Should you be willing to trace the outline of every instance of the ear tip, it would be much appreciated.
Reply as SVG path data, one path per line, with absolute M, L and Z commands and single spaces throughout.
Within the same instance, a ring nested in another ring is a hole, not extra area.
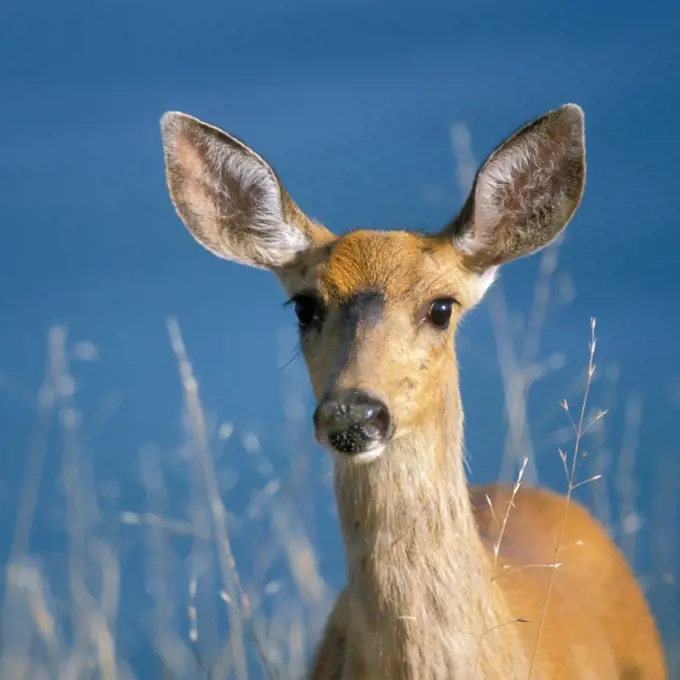
M 160 117 L 160 124 L 163 135 L 171 134 L 184 125 L 191 117 L 186 114 L 179 111 L 167 111 Z
M 560 109 L 566 112 L 580 116 L 584 116 L 584 112 L 581 106 L 573 102 L 567 102 L 560 107 Z
M 584 128 L 585 122 L 585 113 L 581 106 L 575 103 L 569 102 L 556 109 L 555 112 L 556 116 L 577 126 L 580 128 Z

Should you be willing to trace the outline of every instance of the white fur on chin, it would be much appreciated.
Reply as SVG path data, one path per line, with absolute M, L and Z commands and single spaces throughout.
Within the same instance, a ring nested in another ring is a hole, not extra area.
M 355 454 L 344 454 L 331 449 L 334 456 L 340 460 L 345 464 L 366 464 L 376 460 L 382 455 L 387 445 L 380 443 L 372 446 L 365 451 Z

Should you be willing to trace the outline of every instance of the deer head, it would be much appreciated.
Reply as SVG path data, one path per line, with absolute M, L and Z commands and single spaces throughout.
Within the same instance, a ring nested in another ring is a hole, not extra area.
M 585 178 L 584 116 L 580 107 L 569 103 L 530 122 L 497 147 L 480 168 L 462 210 L 441 232 L 426 235 L 400 231 L 354 231 L 339 237 L 304 215 L 287 193 L 270 165 L 258 154 L 236 138 L 191 116 L 175 112 L 166 113 L 161 120 L 168 188 L 178 214 L 198 242 L 219 257 L 274 272 L 287 292 L 299 323 L 301 343 L 317 402 L 314 420 L 317 439 L 345 462 L 368 462 L 382 455 L 388 444 L 430 421 L 452 376 L 458 375 L 453 336 L 460 317 L 479 302 L 502 264 L 541 249 L 557 237 L 570 220 L 580 200 Z

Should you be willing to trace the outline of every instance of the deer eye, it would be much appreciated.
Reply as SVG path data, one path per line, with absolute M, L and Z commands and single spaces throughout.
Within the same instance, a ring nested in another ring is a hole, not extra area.
M 454 300 L 450 298 L 441 298 L 432 302 L 428 314 L 429 321 L 436 327 L 441 329 L 445 329 L 448 327 L 451 318 Z
M 301 327 L 306 327 L 313 323 L 316 320 L 320 320 L 319 308 L 317 302 L 313 297 L 306 295 L 296 295 L 292 301 L 296 316 Z

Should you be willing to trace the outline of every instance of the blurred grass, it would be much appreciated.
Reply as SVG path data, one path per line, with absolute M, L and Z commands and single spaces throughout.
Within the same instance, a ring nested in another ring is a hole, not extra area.
M 254 433 L 211 417 L 203 405 L 178 322 L 170 318 L 167 327 L 183 395 L 184 440 L 175 457 L 148 445 L 140 450 L 139 475 L 146 494 L 136 509 L 112 510 L 104 500 L 83 425 L 87 415 L 74 374 L 74 363 L 94 359 L 96 347 L 71 340 L 63 327 L 50 330 L 44 379 L 35 399 L 35 422 L 11 549 L 5 566 L 0 624 L 0 678 L 9 680 L 162 679 L 301 678 L 339 585 L 331 581 L 322 565 L 322 538 L 314 532 L 315 502 L 323 498 L 325 522 L 336 521 L 329 459 L 323 475 L 312 473 L 311 457 L 319 458 L 311 440 L 303 387 L 289 383 L 284 408 L 290 434 L 283 445 L 291 460 L 285 479 Z M 642 403 L 638 396 L 617 395 L 617 372 L 609 369 L 593 377 L 594 396 L 586 420 L 609 408 L 615 395 L 625 399 L 623 441 L 615 441 L 606 416 L 586 433 L 588 456 L 579 462 L 579 478 L 603 477 L 583 487 L 579 500 L 586 502 L 616 540 L 637 572 L 662 626 L 672 677 L 680 677 L 680 624 L 678 588 L 678 461 L 655 457 L 655 483 L 651 517 L 642 517 L 636 482 Z M 536 432 L 543 414 L 532 408 L 532 389 L 566 365 L 563 354 L 542 350 L 542 331 L 554 305 L 574 298 L 570 280 L 559 270 L 559 242 L 539 255 L 538 275 L 530 308 L 525 316 L 508 307 L 502 283 L 493 287 L 487 302 L 497 347 L 497 366 L 503 383 L 506 432 L 499 477 L 512 482 L 521 468 L 525 483 L 537 483 L 543 464 L 559 463 L 558 448 L 573 442 L 574 434 L 567 420 L 551 434 L 552 462 L 537 456 Z M 45 511 L 64 519 L 64 569 L 30 546 L 35 518 Z M 476 168 L 466 127 L 455 125 L 451 136 L 461 193 L 466 193 Z M 38 502 L 47 456 L 59 455 L 63 507 L 43 509 Z M 582 368 L 564 388 L 566 400 L 579 399 L 587 379 L 586 351 Z M 230 492 L 246 478 L 253 488 L 245 507 L 235 508 Z M 230 460 L 235 448 L 249 455 L 238 455 L 238 475 Z M 185 496 L 176 490 L 178 475 L 185 483 Z M 560 412 L 557 402 L 546 407 L 551 416 Z M 49 445 L 56 434 L 59 447 Z
M 71 362 L 79 360 L 79 344 L 70 345 L 65 329 L 55 328 L 50 332 L 46 376 L 37 396 L 36 427 L 29 453 L 11 556 L 5 567 L 1 625 L 0 677 L 14 680 L 99 678 L 107 680 L 149 677 L 148 672 L 135 674 L 123 639 L 131 636 L 119 626 L 123 573 L 144 583 L 152 611 L 139 612 L 139 628 L 132 635 L 153 650 L 157 678 L 301 678 L 336 591 L 325 581 L 319 565 L 319 549 L 304 517 L 303 488 L 319 481 L 300 478 L 302 493 L 280 493 L 287 482 L 279 478 L 253 432 L 243 432 L 240 443 L 263 481 L 242 513 L 234 517 L 226 507 L 234 472 L 220 452 L 235 436 L 234 426 L 207 418 L 177 320 L 169 319 L 168 328 L 184 397 L 183 421 L 186 435 L 179 453 L 189 487 L 189 501 L 177 506 L 170 501 L 166 464 L 157 449 L 145 446 L 140 455 L 140 476 L 146 491 L 146 511 L 123 511 L 117 520 L 144 535 L 144 570 L 132 569 L 102 508 L 92 460 L 83 437 L 83 418 Z M 597 451 L 606 448 L 606 416 L 589 430 L 591 456 L 579 463 L 579 478 L 602 475 L 608 483 L 587 484 L 591 496 L 584 498 L 615 537 L 634 567 L 640 539 L 654 558 L 652 572 L 640 575 L 646 590 L 665 589 L 676 594 L 677 524 L 674 536 L 654 535 L 654 518 L 642 525 L 635 494 L 636 443 L 641 414 L 640 401 L 635 397 L 627 403 L 625 436 L 618 455 L 604 461 Z M 58 423 L 67 549 L 65 573 L 48 569 L 39 552 L 30 550 L 31 535 L 51 422 Z M 506 403 L 509 419 L 526 418 L 527 422 L 514 422 L 505 444 L 503 471 L 512 479 L 518 465 L 528 469 L 523 448 L 528 429 L 527 380 L 507 369 L 500 372 L 513 391 Z M 268 526 L 266 541 L 252 543 L 255 553 L 246 555 L 243 564 L 236 565 L 230 533 L 235 525 L 241 536 L 261 520 Z M 656 512 L 666 516 L 678 506 L 677 496 L 668 497 L 668 484 L 663 461 L 659 462 Z M 674 673 L 678 672 L 678 630 L 664 629 Z M 526 401 L 520 409 L 513 401 L 520 397 Z M 666 623 L 678 617 L 666 611 Z M 300 427 L 297 414 L 290 427 Z M 324 497 L 332 504 L 330 487 Z

